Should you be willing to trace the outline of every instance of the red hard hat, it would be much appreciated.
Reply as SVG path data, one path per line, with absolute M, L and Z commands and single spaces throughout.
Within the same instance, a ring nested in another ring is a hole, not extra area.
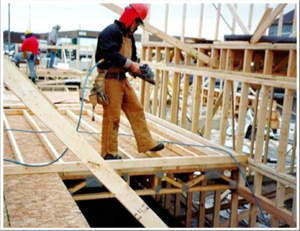
M 128 28 L 132 23 L 137 18 L 141 20 L 142 23 L 145 18 L 146 18 L 148 11 L 148 7 L 146 4 L 134 3 L 135 4 L 131 4 L 127 7 L 125 9 L 119 20 L 125 24 L 125 28 Z
M 148 8 L 147 4 L 143 4 L 135 3 L 134 4 L 130 4 L 131 7 L 134 8 L 134 9 L 137 13 L 138 14 L 140 19 L 143 20 L 147 17 L 148 9 Z

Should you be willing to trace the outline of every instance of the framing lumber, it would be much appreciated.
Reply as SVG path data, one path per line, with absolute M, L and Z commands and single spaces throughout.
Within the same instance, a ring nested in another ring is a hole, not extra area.
M 257 31 L 261 26 L 267 19 L 270 15 L 273 9 L 274 8 L 267 8 L 264 13 L 255 30 L 253 34 L 255 34 Z
M 53 159 L 54 160 L 58 158 L 59 158 L 59 154 L 50 142 L 46 135 L 43 133 L 37 133 L 42 142 L 45 146 L 48 152 L 49 152 Z M 23 110 L 23 114 L 29 123 L 33 128 L 35 130 L 39 132 L 41 131 L 41 130 L 37 124 L 29 114 L 27 111 L 28 110 Z M 61 159 L 57 160 L 61 163 L 63 163 L 63 160 Z
M 16 160 L 20 162 L 24 162 L 24 160 L 21 154 L 20 150 L 18 146 L 15 138 L 12 131 L 9 129 L 11 129 L 7 119 L 5 115 L 6 114 L 3 114 L 4 126 L 8 131 L 7 130 L 8 134 L 8 137 L 12 146 L 12 147 Z
M 225 80 L 229 80 L 236 81 L 237 79 L 241 82 L 251 82 L 251 84 L 266 85 L 272 87 L 287 88 L 295 90 L 298 88 L 295 84 L 295 79 L 290 78 L 286 77 L 284 79 L 280 76 L 274 75 L 265 75 L 254 73 L 245 73 L 227 70 L 212 70 L 208 68 L 203 67 L 200 69 L 193 67 L 186 68 L 186 67 L 180 65 L 176 66 L 170 65 L 165 65 L 157 63 L 150 63 L 151 67 L 155 69 L 158 69 L 170 72 L 170 71 L 174 71 L 183 73 L 187 73 L 200 76 L 206 76 L 218 78 L 221 78 Z M 146 63 L 150 62 L 143 62 Z
M 100 181 L 113 193 L 117 196 L 116 197 L 139 222 L 146 227 L 167 227 L 164 223 L 147 205 L 126 183 L 99 155 L 80 135 L 75 132 L 73 127 L 69 124 L 66 121 L 45 98 L 37 89 L 36 86 L 23 76 L 7 57 L 3 56 L 4 64 L 4 82 L 36 115 L 42 122 L 46 125 L 63 141 L 97 178 Z M 63 123 L 65 129 L 60 129 Z M 60 120 L 60 124 L 56 122 Z
M 244 34 L 250 34 L 250 32 L 247 27 L 246 27 L 237 13 L 236 9 L 231 5 L 233 4 L 226 4 L 226 5 L 231 13 L 235 19 L 237 23 L 240 27 Z
M 256 195 L 257 199 L 264 210 L 271 214 L 276 216 L 279 219 L 285 222 L 291 226 L 291 227 L 295 227 L 297 226 L 297 222 L 295 221 L 291 212 L 284 208 L 280 207 L 276 207 L 275 203 L 273 202 L 269 199 L 261 195 Z M 237 193 L 248 201 L 252 203 L 255 203 L 255 200 L 252 194 L 248 188 L 244 187 L 238 187 L 237 189 Z
M 266 29 L 272 24 L 275 19 L 285 7 L 288 4 L 284 3 L 286 4 L 278 4 L 278 6 L 274 9 L 270 15 L 264 22 L 257 30 L 252 37 L 250 41 L 251 44 L 254 44 L 258 42 L 259 40 L 263 35 Z

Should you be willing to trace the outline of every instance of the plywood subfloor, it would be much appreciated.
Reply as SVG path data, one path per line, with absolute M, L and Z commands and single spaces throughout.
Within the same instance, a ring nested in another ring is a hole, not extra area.
M 24 168 L 21 172 L 16 175 L 6 175 L 4 170 L 4 191 L 6 198 L 6 203 L 11 226 L 15 228 L 40 228 L 44 227 L 53 228 L 83 228 L 88 227 L 88 223 L 83 216 L 63 182 L 58 173 L 39 173 L 29 174 L 25 172 L 28 168 Z M 228 158 L 228 154 L 220 153 L 213 150 L 194 148 L 196 147 L 181 147 L 175 144 L 167 144 L 165 149 L 157 153 L 153 152 L 141 153 L 137 151 L 135 140 L 131 135 L 132 133 L 130 126 L 125 116 L 121 116 L 120 133 L 128 135 L 119 135 L 119 147 L 123 153 L 123 160 L 117 161 L 112 161 L 122 173 L 122 168 L 123 164 L 133 166 L 135 174 L 158 169 L 170 169 L 175 172 L 179 172 L 183 170 L 193 171 L 201 166 L 204 168 L 214 167 L 227 168 L 235 168 L 235 163 L 223 162 L 223 159 Z M 53 160 L 42 141 L 37 134 L 31 134 L 20 132 L 13 132 L 14 137 L 26 163 L 44 163 Z M 11 128 L 31 130 L 33 129 L 30 124 L 26 119 L 23 111 L 28 109 L 17 100 L 12 100 L 14 96 L 11 94 L 5 96 L 4 104 L 13 103 L 4 110 L 6 117 Z M 100 153 L 101 143 L 101 110 L 97 109 L 96 120 L 92 122 L 90 105 L 86 104 L 83 113 L 80 131 L 90 131 L 84 124 L 85 121 L 97 134 L 81 134 L 92 147 Z M 153 121 L 148 120 L 148 125 L 155 140 L 169 140 L 177 142 L 182 142 L 181 133 L 174 133 Z M 80 103 L 75 104 L 57 105 L 60 112 L 69 123 L 76 129 Z M 16 159 L 10 142 L 6 132 L 3 136 L 3 150 L 4 158 L 11 159 Z M 57 152 L 60 154 L 65 150 L 66 146 L 52 133 L 47 133 L 46 136 Z M 190 159 L 185 159 L 185 165 L 181 167 L 181 159 L 187 157 L 191 158 L 204 156 L 204 158 L 214 160 L 207 164 L 195 163 Z M 74 162 L 81 164 L 79 159 L 69 150 L 62 159 L 63 163 Z M 49 130 L 38 118 L 29 111 L 31 118 L 35 121 L 42 131 Z M 177 166 L 164 165 L 173 158 L 180 158 L 177 162 Z M 5 209 L 3 218 L 5 227 L 9 226 L 5 214 Z M 155 159 L 156 166 L 150 166 Z M 5 166 L 12 164 L 4 161 Z M 167 167 L 159 167 L 160 163 Z M 147 160 L 145 163 L 138 160 Z M 127 167 L 123 172 L 129 171 Z M 214 162 L 215 159 L 221 162 Z M 243 158 L 243 163 L 247 159 Z

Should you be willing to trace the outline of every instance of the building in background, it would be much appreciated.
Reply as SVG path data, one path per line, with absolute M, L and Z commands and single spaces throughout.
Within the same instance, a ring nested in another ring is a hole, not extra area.
M 291 35 L 293 31 L 293 26 L 294 14 L 294 10 L 293 10 L 289 12 L 285 14 L 284 13 L 283 20 L 282 31 L 281 36 L 287 37 Z M 272 36 L 277 36 L 277 32 L 278 28 L 279 18 L 277 18 L 270 27 L 269 30 L 269 35 Z

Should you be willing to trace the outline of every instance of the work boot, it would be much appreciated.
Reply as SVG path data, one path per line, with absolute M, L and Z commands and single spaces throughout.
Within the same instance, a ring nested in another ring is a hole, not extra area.
M 107 153 L 104 158 L 106 160 L 118 159 L 122 159 L 122 157 L 118 155 L 114 155 Z
M 164 149 L 164 144 L 160 143 L 158 145 L 148 151 L 159 151 L 163 149 Z
M 34 84 L 36 84 L 36 79 L 37 78 L 33 77 L 31 79 Z

